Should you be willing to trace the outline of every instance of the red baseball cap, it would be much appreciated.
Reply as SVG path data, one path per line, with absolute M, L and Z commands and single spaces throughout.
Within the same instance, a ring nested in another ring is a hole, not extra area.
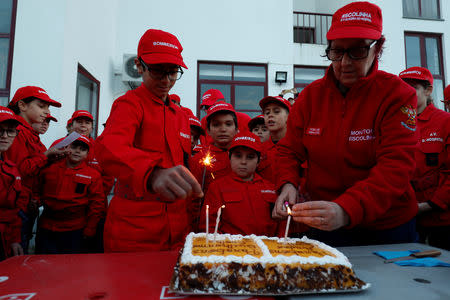
M 279 96 L 267 96 L 260 100 L 259 105 L 261 108 L 262 109 L 269 103 L 271 102 L 274 103 L 281 105 L 285 107 L 290 111 L 291 105 L 289 101 Z
M 382 32 L 382 14 L 381 10 L 377 5 L 367 2 L 352 2 L 339 9 L 333 14 L 331 27 L 327 33 L 327 39 L 330 40 L 350 38 L 357 38 L 378 40 L 381 36 Z
M 260 137 L 259 137 L 254 134 L 250 132 L 244 132 L 246 133 L 241 133 L 235 136 L 229 149 L 230 152 L 233 148 L 240 146 L 244 146 L 252 149 L 260 153 L 262 149 L 262 145 L 260 141 Z
M 180 97 L 176 94 L 170 94 L 169 96 L 171 101 L 174 101 L 179 104 L 181 103 L 181 101 Z
M 197 117 L 193 115 L 191 115 L 190 117 L 189 115 L 189 120 L 190 126 L 194 126 L 198 128 L 199 128 L 202 135 L 205 135 L 205 132 L 201 125 L 201 123 Z
M 181 54 L 183 48 L 177 38 L 172 34 L 161 30 L 149 29 L 142 36 L 138 45 L 138 55 L 146 64 L 158 64 L 169 63 L 177 65 L 187 69 L 187 67 L 183 61 Z
M 250 131 L 257 125 L 261 124 L 265 124 L 264 115 L 261 114 L 251 119 L 248 123 L 248 127 Z
M 181 110 L 185 112 L 187 115 L 188 116 L 194 115 L 192 111 L 187 107 L 180 106 Z
M 235 110 L 232 105 L 223 101 L 219 101 L 210 107 L 207 111 L 206 120 L 208 121 L 211 116 L 218 112 L 224 111 L 228 111 L 233 113 L 236 117 L 236 114 Z
M 402 71 L 399 75 L 399 77 L 403 79 L 411 79 L 427 81 L 432 85 L 433 85 L 433 77 L 431 73 L 428 69 L 421 67 L 412 67 Z
M 91 142 L 90 139 L 83 135 L 82 135 L 75 140 L 76 141 L 80 141 L 84 143 L 89 147 L 91 146 Z
M 50 114 L 48 114 L 46 118 L 47 119 L 52 120 L 50 121 L 58 122 L 56 118 Z
M 28 98 L 33 97 L 41 100 L 48 103 L 50 105 L 57 107 L 61 107 L 61 103 L 57 101 L 50 98 L 45 90 L 39 87 L 35 86 L 26 86 L 18 89 L 9 104 L 10 107 L 16 105 L 18 101 Z
M 219 89 L 209 89 L 203 94 L 202 98 L 202 102 L 200 106 L 211 106 L 219 100 L 224 100 L 225 98 Z
M 440 100 L 443 102 L 450 102 L 450 85 L 448 85 L 444 90 L 444 100 Z
M 3 122 L 8 120 L 12 120 L 18 122 L 16 123 L 20 123 L 16 117 L 16 116 L 12 110 L 6 107 L 0 106 L 0 122 Z
M 76 118 L 80 118 L 82 117 L 90 119 L 92 122 L 94 119 L 92 115 L 89 111 L 85 110 L 78 110 L 73 113 L 71 118 L 70 121 L 73 122 Z

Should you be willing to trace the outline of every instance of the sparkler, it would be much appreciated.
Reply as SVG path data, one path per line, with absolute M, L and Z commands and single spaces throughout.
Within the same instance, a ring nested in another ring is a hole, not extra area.
M 218 232 L 218 227 L 220 219 L 222 208 L 225 208 L 225 205 L 220 206 L 217 212 L 217 215 L 215 227 L 214 236 L 214 244 L 216 240 L 217 230 Z
M 206 170 L 208 166 L 211 166 L 212 160 L 213 157 L 211 156 L 209 152 L 208 151 L 206 155 L 201 161 L 201 162 L 204 166 L 202 179 L 202 183 L 201 188 L 202 186 L 202 191 L 204 191 L 205 178 L 206 174 Z

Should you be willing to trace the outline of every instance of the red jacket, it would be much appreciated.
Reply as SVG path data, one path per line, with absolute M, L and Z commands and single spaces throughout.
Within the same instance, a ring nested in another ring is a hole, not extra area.
M 42 215 L 39 220 L 39 226 L 48 230 L 61 232 L 66 231 L 78 230 L 84 228 L 84 235 L 89 236 L 95 235 L 97 224 L 104 211 L 104 195 L 101 177 L 99 173 L 94 169 L 88 166 L 86 162 L 82 162 L 79 166 L 72 168 L 67 167 L 65 158 L 43 169 L 39 178 L 40 201 L 44 206 L 44 210 Z
M 450 114 L 434 107 L 431 103 L 425 109 L 417 118 L 420 137 L 416 153 L 416 160 L 417 166 L 412 180 L 418 202 L 428 202 L 433 206 L 433 210 L 419 215 L 418 221 L 421 225 L 428 226 L 446 226 L 450 225 Z
M 306 87 L 300 95 L 289 116 L 286 136 L 278 144 L 279 158 L 276 163 L 278 175 L 278 188 L 289 181 L 298 187 L 300 179 L 298 174 L 301 162 L 307 161 L 308 167 L 306 182 L 306 190 L 313 200 L 322 200 L 333 201 L 341 206 L 350 217 L 349 228 L 357 225 L 377 230 L 392 228 L 401 225 L 413 218 L 418 210 L 417 203 L 410 181 L 415 168 L 414 152 L 417 141 L 415 129 L 415 116 L 417 100 L 415 90 L 394 75 L 378 70 L 376 64 L 366 78 L 362 78 L 350 89 L 344 98 L 338 89 L 332 66 L 328 68 L 325 76 Z
M 200 230 L 205 231 L 206 217 L 206 204 L 209 204 L 209 234 L 214 232 L 218 207 L 225 205 L 222 211 L 218 231 L 220 233 L 239 234 L 246 235 L 253 234 L 257 235 L 274 236 L 277 231 L 277 222 L 271 218 L 271 206 L 276 200 L 277 196 L 274 189 L 274 185 L 256 174 L 252 181 L 244 181 L 234 173 L 230 173 L 212 183 L 206 195 L 205 204 L 202 208 L 200 224 Z
M 258 174 L 262 176 L 265 179 L 273 183 L 277 182 L 276 181 L 274 169 L 274 165 L 276 157 L 278 152 L 277 151 L 276 144 L 269 138 L 266 142 L 262 143 L 263 149 L 262 149 L 260 162 L 257 169 Z
M 17 119 L 22 123 L 17 128 L 19 132 L 10 148 L 5 153 L 7 158 L 16 164 L 22 179 L 23 193 L 25 194 L 23 200 L 25 200 L 18 204 L 20 209 L 26 212 L 28 203 L 31 198 L 32 192 L 36 185 L 36 179 L 41 169 L 46 165 L 48 161 L 47 157 L 43 154 L 47 149 L 41 142 L 38 133 L 28 124 L 26 120 L 16 114 Z
M 22 189 L 21 178 L 15 164 L 7 160 L 0 159 L 0 243 L 4 250 L 7 257 L 11 256 L 11 243 L 20 243 L 21 239 L 21 220 L 18 214 L 19 209 L 18 204 Z
M 186 208 L 186 201 L 180 198 L 175 201 L 167 202 L 160 196 L 147 190 L 147 181 L 154 167 L 168 168 L 184 164 L 190 156 L 190 130 L 188 122 L 179 117 L 181 110 L 175 108 L 175 104 L 170 102 L 166 104 L 154 95 L 143 85 L 143 84 L 136 89 L 128 92 L 114 102 L 106 127 L 101 136 L 96 139 L 96 147 L 97 158 L 107 174 L 117 178 L 115 193 L 109 207 L 105 226 L 104 241 L 106 251 L 124 252 L 175 249 L 183 245 L 185 236 L 189 232 Z

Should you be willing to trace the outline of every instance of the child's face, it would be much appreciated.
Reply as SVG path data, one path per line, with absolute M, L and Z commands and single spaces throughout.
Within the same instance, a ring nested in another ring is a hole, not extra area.
M 69 147 L 70 150 L 68 155 L 67 158 L 72 164 L 78 164 L 80 163 L 87 158 L 88 153 L 89 149 L 87 145 L 73 144 L 72 143 Z
M 231 168 L 234 173 L 239 177 L 245 181 L 249 181 L 253 179 L 256 169 L 258 165 L 258 156 L 256 151 L 252 149 L 247 147 L 240 146 L 233 149 L 230 159 Z
M 279 131 L 285 128 L 287 123 L 288 115 L 287 109 L 277 104 L 273 103 L 268 103 L 270 104 L 267 104 L 263 111 L 264 115 L 265 123 L 270 132 L 274 132 Z
M 93 128 L 93 123 L 91 119 L 87 118 L 80 117 L 73 120 L 72 125 L 72 131 L 74 131 L 82 135 L 86 136 L 90 136 L 92 132 Z
M 50 115 L 49 105 L 48 103 L 43 101 L 39 99 L 36 99 L 28 103 L 22 102 L 24 101 L 19 101 L 18 105 L 21 112 L 20 114 L 30 125 L 34 123 L 42 123 L 46 118 L 49 113 Z
M 39 123 L 33 123 L 32 126 L 33 129 L 40 134 L 45 134 L 47 131 L 49 127 L 50 120 L 48 119 L 47 119 L 43 121 L 45 122 Z
M 16 128 L 17 124 L 10 122 L 5 121 L 0 123 L 0 153 L 3 152 L 7 151 L 12 144 L 14 140 L 17 133 L 17 129 Z M 13 135 L 15 136 L 10 136 Z
M 270 137 L 270 133 L 268 129 L 265 125 L 266 124 L 258 124 L 253 128 L 251 132 L 260 137 L 261 142 L 263 142 L 267 141 Z
M 230 114 L 217 114 L 210 117 L 212 118 L 208 130 L 208 134 L 212 137 L 214 145 L 220 148 L 228 148 L 237 132 L 237 129 L 234 122 L 233 116 Z
M 167 74 L 176 72 L 180 69 L 177 65 L 168 63 L 160 64 L 149 64 L 147 69 L 140 63 L 137 58 L 135 61 L 139 74 L 143 74 L 142 75 L 143 82 L 146 88 L 150 91 L 157 97 L 164 101 L 167 97 L 171 88 L 175 85 L 176 80 L 170 80 Z

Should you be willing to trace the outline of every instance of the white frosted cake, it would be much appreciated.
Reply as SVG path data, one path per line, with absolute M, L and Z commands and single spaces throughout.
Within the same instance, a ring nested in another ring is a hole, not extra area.
M 217 234 L 215 241 L 213 233 L 208 235 L 208 243 L 206 243 L 206 233 L 190 233 L 187 237 L 175 269 L 170 288 L 175 291 L 189 292 L 220 293 L 274 293 L 356 289 L 360 289 L 366 284 L 356 277 L 349 261 L 345 255 L 337 250 L 320 242 L 305 237 L 301 239 L 268 237 L 251 235 L 249 236 L 222 234 Z

